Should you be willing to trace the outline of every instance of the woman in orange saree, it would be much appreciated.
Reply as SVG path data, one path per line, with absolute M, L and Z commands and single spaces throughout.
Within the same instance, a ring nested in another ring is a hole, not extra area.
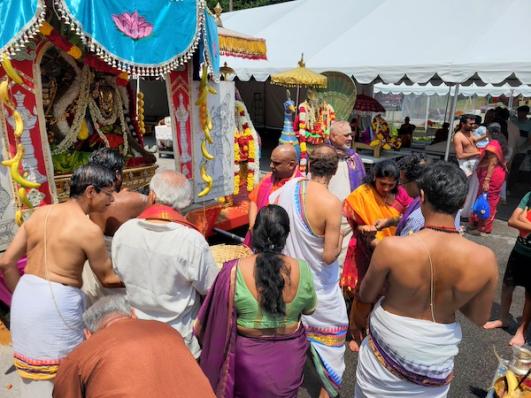
M 399 168 L 393 160 L 384 160 L 374 165 L 364 180 L 364 184 L 357 188 L 345 199 L 343 207 L 344 213 L 352 228 L 353 232 L 348 248 L 340 281 L 340 285 L 343 289 L 347 304 L 351 302 L 350 317 L 350 323 L 354 317 L 371 310 L 371 306 L 356 301 L 356 292 L 368 268 L 375 245 L 385 237 L 394 235 L 397 227 L 380 228 L 379 221 L 385 219 L 399 219 L 412 200 L 404 189 L 398 185 L 400 175 Z M 358 351 L 359 347 L 354 340 L 348 343 L 351 351 Z M 351 330 L 351 334 L 358 332 Z
M 395 162 L 391 160 L 384 160 L 374 165 L 374 166 L 365 179 L 363 184 L 351 193 L 344 201 L 344 213 L 353 229 L 353 235 L 350 241 L 344 265 L 340 283 L 347 296 L 351 297 L 367 270 L 374 246 L 379 241 L 385 237 L 394 235 L 396 227 L 391 227 L 383 229 L 378 228 L 377 221 L 382 219 L 399 218 L 412 200 L 407 194 L 403 188 L 398 186 L 400 172 Z

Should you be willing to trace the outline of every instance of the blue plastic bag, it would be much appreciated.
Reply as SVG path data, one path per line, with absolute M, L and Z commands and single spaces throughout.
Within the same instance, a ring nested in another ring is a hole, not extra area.
M 487 193 L 482 193 L 484 194 L 479 195 L 475 202 L 474 203 L 472 210 L 473 212 L 479 219 L 484 220 L 488 219 L 490 216 L 490 207 L 487 198 Z

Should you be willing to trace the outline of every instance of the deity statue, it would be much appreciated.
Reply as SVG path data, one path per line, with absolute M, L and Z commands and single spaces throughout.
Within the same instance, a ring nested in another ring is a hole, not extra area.
M 307 93 L 307 99 L 299 105 L 298 110 L 299 123 L 298 125 L 300 142 L 305 142 L 311 145 L 320 145 L 328 139 L 331 124 L 335 118 L 334 108 L 325 101 L 318 98 L 317 93 L 313 90 L 309 89 Z
M 288 143 L 293 145 L 295 150 L 297 154 L 297 159 L 300 160 L 301 156 L 301 150 L 298 139 L 293 129 L 293 125 L 292 116 L 296 111 L 295 105 L 294 101 L 290 99 L 290 91 L 286 89 L 287 93 L 287 100 L 283 103 L 284 111 L 284 122 L 283 129 L 280 136 L 279 141 L 280 144 L 284 144 Z
M 100 110 L 103 117 L 107 119 L 112 119 L 116 120 L 116 114 L 114 113 L 115 105 L 115 101 L 114 97 L 115 93 L 115 89 L 107 84 L 97 84 L 97 88 L 96 93 L 98 106 Z M 111 124 L 114 121 L 110 121 Z

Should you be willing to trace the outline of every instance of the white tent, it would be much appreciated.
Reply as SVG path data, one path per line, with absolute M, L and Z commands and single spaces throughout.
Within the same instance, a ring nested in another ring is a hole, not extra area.
M 450 87 L 444 84 L 437 86 L 431 84 L 421 85 L 417 84 L 409 85 L 402 83 L 397 85 L 393 84 L 388 84 L 378 83 L 374 85 L 374 93 L 414 95 L 422 95 L 433 96 L 431 95 L 446 96 L 449 94 Z M 475 95 L 480 97 L 489 96 L 498 96 L 515 97 L 521 95 L 525 97 L 531 97 L 531 87 L 524 85 L 512 87 L 508 84 L 497 86 L 490 84 L 483 86 L 479 86 L 474 84 L 460 88 L 459 94 L 469 97 Z
M 437 82 L 460 83 L 474 81 L 497 84 L 507 82 L 512 85 L 531 84 L 531 25 L 529 21 L 531 2 L 527 0 L 369 0 L 298 0 L 290 2 L 233 12 L 221 15 L 225 27 L 266 39 L 268 48 L 268 61 L 250 61 L 228 58 L 227 61 L 242 81 L 252 77 L 263 82 L 270 74 L 294 67 L 303 52 L 307 67 L 317 71 L 337 70 L 352 76 L 360 83 L 370 83 L 379 78 L 386 83 L 398 83 L 405 79 L 415 83 Z

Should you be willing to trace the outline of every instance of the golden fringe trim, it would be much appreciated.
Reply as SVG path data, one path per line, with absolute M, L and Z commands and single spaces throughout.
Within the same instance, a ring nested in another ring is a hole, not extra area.
M 13 362 L 18 373 L 21 377 L 26 379 L 42 381 L 43 380 L 49 380 L 54 379 L 58 371 L 59 365 L 31 365 L 27 363 L 16 358 L 14 358 Z
M 246 58 L 261 59 L 267 59 L 267 49 L 265 39 L 251 39 L 229 36 L 219 35 L 219 39 L 220 53 L 228 55 L 239 56 Z

